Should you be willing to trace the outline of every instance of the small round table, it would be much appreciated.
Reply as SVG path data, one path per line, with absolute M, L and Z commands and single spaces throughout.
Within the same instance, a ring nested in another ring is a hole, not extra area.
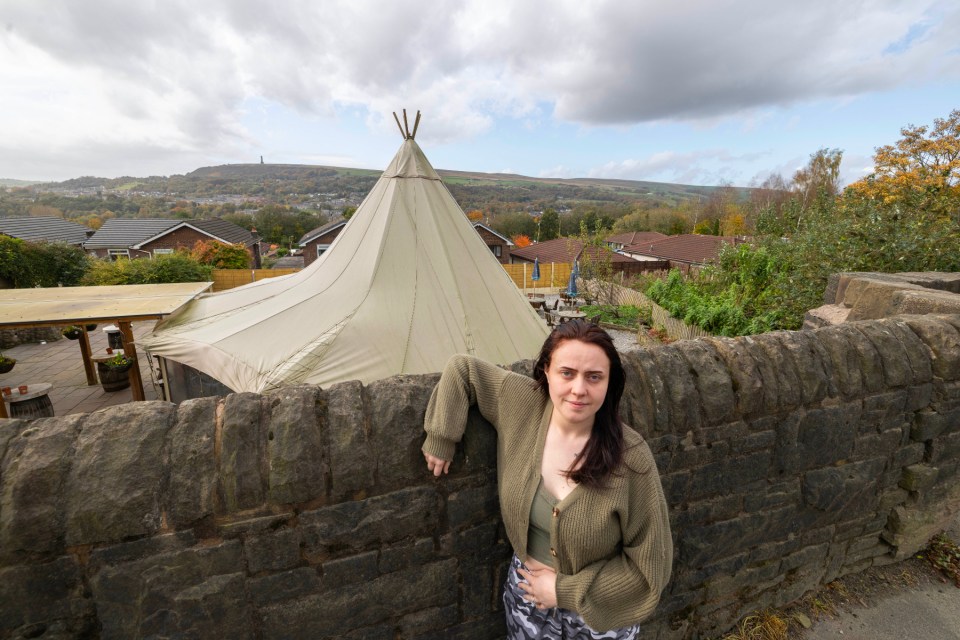
M 52 386 L 50 383 L 41 383 L 37 384 L 29 384 L 27 393 L 21 394 L 17 387 L 12 387 L 12 394 L 3 396 L 4 400 L 10 404 L 9 417 L 14 418 L 22 418 L 31 419 L 54 416 L 54 410 L 48 392 Z
M 561 324 L 573 319 L 584 319 L 587 317 L 586 314 L 578 311 L 568 311 L 561 311 L 557 312 L 557 315 Z

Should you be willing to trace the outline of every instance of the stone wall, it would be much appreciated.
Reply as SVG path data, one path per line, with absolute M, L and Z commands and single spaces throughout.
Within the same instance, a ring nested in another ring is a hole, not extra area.
M 0 349 L 8 349 L 23 344 L 46 342 L 52 342 L 61 339 L 60 327 L 41 326 L 43 327 L 27 327 L 12 329 L 4 329 L 0 330 Z
M 89 414 L 0 424 L 0 638 L 497 638 L 504 634 L 499 594 L 509 550 L 499 522 L 495 485 L 495 446 L 493 430 L 475 416 L 448 477 L 429 477 L 419 451 L 423 412 L 436 375 L 398 377 L 366 385 L 343 383 L 327 389 L 300 386 L 267 397 L 247 393 L 172 403 L 132 403 Z M 677 554 L 673 577 L 654 618 L 645 625 L 644 638 L 693 638 L 719 634 L 750 609 L 787 602 L 840 575 L 899 558 L 918 548 L 960 505 L 960 316 L 908 316 L 737 339 L 707 338 L 625 354 L 630 379 L 624 402 L 624 417 L 647 437 L 656 455 L 670 507 Z

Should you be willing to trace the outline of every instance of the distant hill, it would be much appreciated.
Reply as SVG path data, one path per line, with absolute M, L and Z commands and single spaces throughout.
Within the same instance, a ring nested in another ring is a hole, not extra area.
M 334 210 L 358 204 L 369 192 L 383 171 L 318 165 L 253 163 L 202 167 L 183 175 L 140 177 L 127 176 L 110 179 L 85 176 L 57 183 L 45 183 L 32 187 L 38 191 L 64 192 L 72 196 L 103 196 L 159 198 L 165 200 L 189 200 L 208 203 L 228 200 L 312 207 L 328 206 Z M 438 173 L 464 211 L 478 209 L 493 216 L 512 211 L 536 212 L 552 206 L 559 211 L 570 210 L 579 205 L 600 209 L 615 217 L 633 209 L 638 202 L 648 207 L 674 207 L 687 203 L 705 202 L 719 187 L 645 181 L 581 178 L 538 178 L 513 174 L 472 172 L 440 169 Z M 736 189 L 743 200 L 749 197 L 749 189 Z
M 40 181 L 27 181 L 23 180 L 11 179 L 0 178 L 0 187 L 24 187 L 36 184 L 40 184 Z

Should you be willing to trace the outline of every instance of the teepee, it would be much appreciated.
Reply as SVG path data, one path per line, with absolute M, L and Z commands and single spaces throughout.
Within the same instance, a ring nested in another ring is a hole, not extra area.
M 412 133 L 400 127 L 405 139 L 395 157 L 329 249 L 303 271 L 198 298 L 158 324 L 140 343 L 152 354 L 195 368 L 235 391 L 262 392 L 300 383 L 325 385 L 350 380 L 368 382 L 397 374 L 439 372 L 452 354 L 471 354 L 502 365 L 535 356 L 548 330 L 471 225 L 414 140 L 417 124 Z

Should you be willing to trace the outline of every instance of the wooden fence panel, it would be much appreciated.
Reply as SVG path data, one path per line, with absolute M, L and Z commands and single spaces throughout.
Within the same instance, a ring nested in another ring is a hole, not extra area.
M 640 307 L 647 307 L 651 309 L 654 326 L 662 326 L 668 336 L 676 340 L 683 339 L 693 339 L 713 335 L 699 327 L 687 325 L 681 320 L 671 316 L 667 310 L 660 306 L 641 292 L 606 282 L 590 281 L 584 285 L 594 291 L 594 296 L 605 303 L 604 297 L 610 298 L 610 304 L 621 305 L 634 305 Z M 600 295 L 600 290 L 604 295 Z
M 533 263 L 520 263 L 516 264 L 506 264 L 502 265 L 517 287 L 522 290 L 539 289 L 558 289 L 567 287 L 572 269 L 572 263 L 548 263 L 540 264 L 540 278 L 537 282 L 532 280 L 533 270 Z
M 212 275 L 214 292 L 226 290 L 261 280 L 290 274 L 299 271 L 299 269 L 214 269 Z

